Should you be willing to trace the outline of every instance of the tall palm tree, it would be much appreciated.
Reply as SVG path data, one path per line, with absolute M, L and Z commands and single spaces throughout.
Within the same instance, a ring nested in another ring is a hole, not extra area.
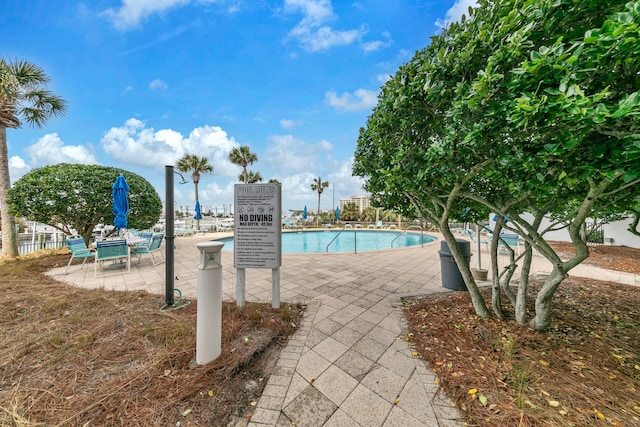
M 252 164 L 259 159 L 255 153 L 251 153 L 249 145 L 242 146 L 233 148 L 229 154 L 229 159 L 232 163 L 243 167 L 243 175 L 244 179 L 242 180 L 245 184 L 249 183 L 248 178 L 247 166 Z
M 241 173 L 238 177 L 239 181 L 250 184 L 258 183 L 263 181 L 263 179 L 260 173 L 258 172 L 248 171 L 245 178 L 245 172 Z
M 184 173 L 191 172 L 192 181 L 193 181 L 195 189 L 195 197 L 196 203 L 199 203 L 198 189 L 201 173 L 213 173 L 214 167 L 209 162 L 207 157 L 202 157 L 192 154 L 186 154 L 178 160 L 176 166 L 179 171 Z M 196 230 L 200 231 L 200 220 L 196 219 Z
M 50 118 L 64 115 L 67 109 L 66 102 L 60 97 L 54 95 L 45 88 L 50 79 L 40 67 L 26 61 L 8 61 L 0 57 L 0 213 L 2 224 L 2 251 L 0 257 L 14 258 L 18 255 L 17 236 L 14 217 L 9 214 L 9 207 L 6 203 L 10 182 L 6 128 L 20 128 L 22 124 L 20 117 L 29 124 L 36 127 L 42 127 Z
M 327 181 L 322 181 L 321 177 L 317 177 L 311 185 L 311 189 L 314 191 L 317 191 L 318 195 L 318 206 L 316 218 L 316 225 L 319 225 L 320 215 L 320 202 L 322 191 L 330 185 Z

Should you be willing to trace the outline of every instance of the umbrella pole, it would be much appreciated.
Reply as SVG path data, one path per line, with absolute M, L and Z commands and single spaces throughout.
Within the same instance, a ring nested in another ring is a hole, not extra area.
M 165 306 L 172 306 L 174 302 L 174 242 L 175 238 L 174 233 L 174 212 L 173 208 L 174 202 L 174 167 L 166 164 L 165 169 L 165 193 L 166 198 L 165 215 L 166 260 L 165 265 L 165 279 L 166 283 L 165 296 Z

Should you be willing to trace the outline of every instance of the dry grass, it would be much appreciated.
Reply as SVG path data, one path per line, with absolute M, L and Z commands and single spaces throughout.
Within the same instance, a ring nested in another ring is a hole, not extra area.
M 0 288 L 4 297 L 0 312 L 0 426 L 70 425 L 85 426 L 125 425 L 129 426 L 170 425 L 224 425 L 239 417 L 250 417 L 253 409 L 250 403 L 259 397 L 272 367 L 270 355 L 293 333 L 304 308 L 298 306 L 275 309 L 263 304 L 247 304 L 243 310 L 230 303 L 223 303 L 222 355 L 207 366 L 189 367 L 195 355 L 196 300 L 181 310 L 161 313 L 162 297 L 141 292 L 114 292 L 73 288 L 46 277 L 41 273 L 52 267 L 66 263 L 69 255 L 47 255 L 0 263 Z
M 563 282 L 554 299 L 552 327 L 543 334 L 517 324 L 512 320 L 481 319 L 476 316 L 468 293 L 461 292 L 409 301 L 404 311 L 409 323 L 409 336 L 417 352 L 436 373 L 443 391 L 464 414 L 467 425 L 480 426 L 640 426 L 640 287 L 572 277 Z M 621 271 L 636 271 L 640 255 L 640 250 L 625 248 L 599 247 L 588 262 L 609 267 L 614 264 Z M 532 294 L 541 283 L 540 279 L 532 283 Z M 490 294 L 485 291 L 485 300 L 490 305 Z

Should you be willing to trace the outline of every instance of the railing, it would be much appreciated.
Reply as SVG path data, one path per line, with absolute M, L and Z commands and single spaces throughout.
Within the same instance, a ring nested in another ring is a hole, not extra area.
M 393 248 L 393 243 L 399 238 L 403 235 L 409 230 L 413 228 L 418 228 L 421 232 L 421 246 L 424 247 L 424 231 L 422 227 L 417 225 L 412 225 L 403 230 L 397 237 L 393 239 L 391 243 L 391 247 Z
M 326 252 L 329 252 L 329 248 L 334 241 L 345 231 L 347 230 L 343 229 L 337 233 L 331 241 L 327 244 L 326 248 Z M 354 232 L 354 253 L 357 253 L 357 239 L 356 230 L 349 230 Z
M 52 238 L 51 234 L 39 234 L 34 237 L 31 233 L 28 234 L 24 233 L 18 236 L 18 255 L 24 255 L 41 250 L 53 250 L 65 247 L 66 243 L 63 235 L 59 233 L 58 239 Z M 0 241 L 0 250 L 2 246 L 1 239 Z

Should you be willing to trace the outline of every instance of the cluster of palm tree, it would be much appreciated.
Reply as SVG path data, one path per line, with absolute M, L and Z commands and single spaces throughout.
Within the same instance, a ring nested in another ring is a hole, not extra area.
M 340 213 L 340 217 L 342 221 L 349 221 L 372 222 L 379 220 L 386 222 L 398 222 L 398 216 L 395 212 L 388 210 L 384 210 L 379 208 L 371 207 L 364 208 L 361 213 L 356 203 L 346 203 L 343 207 Z

